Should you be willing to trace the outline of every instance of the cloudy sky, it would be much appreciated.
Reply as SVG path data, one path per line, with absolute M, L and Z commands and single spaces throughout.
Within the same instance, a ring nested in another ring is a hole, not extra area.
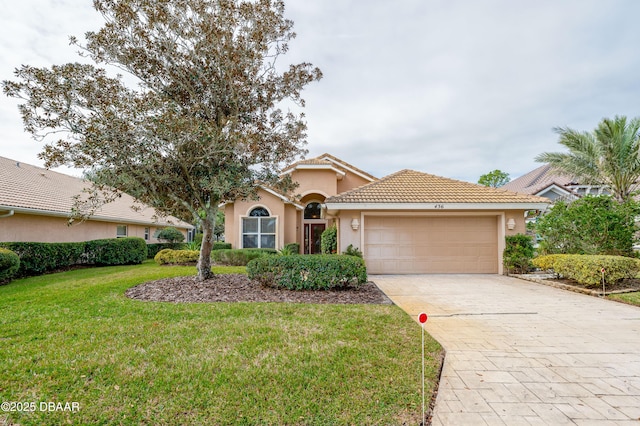
M 291 63 L 308 61 L 321 68 L 325 77 L 305 90 L 309 156 L 331 153 L 379 177 L 406 168 L 474 182 L 482 174 L 497 168 L 508 172 L 513 179 L 540 165 L 533 160 L 540 152 L 560 150 L 553 127 L 566 126 L 581 130 L 593 130 L 602 118 L 618 115 L 640 116 L 640 1 L 634 0 L 400 0 L 286 0 L 288 18 L 294 19 L 297 35 L 285 60 Z M 48 66 L 77 60 L 76 50 L 67 43 L 69 34 L 82 38 L 83 33 L 101 27 L 101 17 L 92 9 L 90 0 L 22 0 L 18 2 L 0 0 L 4 7 L 0 22 L 0 81 L 13 78 L 12 71 L 21 64 Z M 39 165 L 40 144 L 23 131 L 16 100 L 0 95 L 0 156 Z

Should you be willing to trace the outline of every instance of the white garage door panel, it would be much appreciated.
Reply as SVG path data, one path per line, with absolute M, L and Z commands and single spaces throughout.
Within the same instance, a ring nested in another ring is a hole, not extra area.
M 421 273 L 498 273 L 497 220 L 496 216 L 466 217 L 385 217 L 365 216 L 364 247 L 368 270 L 371 274 L 382 273 L 398 274 Z

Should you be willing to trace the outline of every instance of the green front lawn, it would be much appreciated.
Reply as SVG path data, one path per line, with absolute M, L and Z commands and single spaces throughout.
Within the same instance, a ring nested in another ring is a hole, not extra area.
M 633 292 L 631 293 L 626 293 L 610 295 L 607 296 L 608 298 L 624 302 L 625 303 L 631 304 L 633 305 L 640 306 L 640 292 Z
M 420 327 L 395 305 L 324 305 L 273 303 L 218 303 L 182 304 L 134 301 L 123 296 L 126 289 L 140 283 L 160 278 L 196 273 L 194 267 L 160 267 L 149 261 L 141 265 L 84 269 L 14 281 L 0 288 L 0 402 L 35 403 L 36 412 L 0 412 L 0 423 L 31 425 L 88 424 L 156 425 L 201 424 L 419 424 L 421 413 L 421 368 Z M 440 345 L 428 338 L 427 386 L 429 393 L 438 379 Z M 78 412 L 40 411 L 41 402 L 78 403 Z

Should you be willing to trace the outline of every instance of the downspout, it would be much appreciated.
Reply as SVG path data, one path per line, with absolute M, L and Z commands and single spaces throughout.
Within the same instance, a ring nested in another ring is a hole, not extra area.
M 15 212 L 13 209 L 11 210 L 8 211 L 10 212 L 3 214 L 2 215 L 1 213 L 0 218 L 4 218 L 13 216 Z

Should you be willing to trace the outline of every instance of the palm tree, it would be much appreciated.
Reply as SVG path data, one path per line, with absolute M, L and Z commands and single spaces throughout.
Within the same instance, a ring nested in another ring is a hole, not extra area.
M 569 149 L 569 153 L 543 153 L 536 157 L 536 161 L 548 163 L 558 171 L 571 176 L 586 184 L 597 184 L 609 186 L 615 198 L 621 202 L 626 201 L 630 196 L 640 176 L 640 118 L 635 118 L 629 121 L 625 116 L 617 116 L 613 119 L 604 118 L 593 132 L 579 132 L 566 127 L 553 128 L 560 136 L 559 143 Z

